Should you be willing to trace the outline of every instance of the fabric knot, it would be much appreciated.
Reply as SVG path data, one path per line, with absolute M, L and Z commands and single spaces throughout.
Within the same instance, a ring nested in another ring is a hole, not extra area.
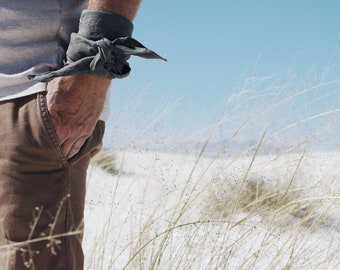
M 30 75 L 27 77 L 31 80 L 43 82 L 47 82 L 57 77 L 84 74 L 89 74 L 107 77 L 111 79 L 118 78 L 123 78 L 129 75 L 131 70 L 127 61 L 131 55 L 133 55 L 148 59 L 160 59 L 166 61 L 168 61 L 151 50 L 150 50 L 136 40 L 130 37 L 120 37 L 111 42 L 109 39 L 105 38 L 95 41 L 90 40 L 76 33 L 72 33 L 69 47 L 66 53 L 67 57 L 64 67 L 57 70 L 35 75 Z

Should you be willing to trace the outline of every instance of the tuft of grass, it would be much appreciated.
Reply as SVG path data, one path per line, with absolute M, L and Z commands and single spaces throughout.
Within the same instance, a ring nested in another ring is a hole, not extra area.
M 266 179 L 249 178 L 242 186 L 239 182 L 228 179 L 220 179 L 214 180 L 216 183 L 207 201 L 207 205 L 204 212 L 206 217 L 207 216 L 217 219 L 225 219 L 235 214 L 244 213 L 256 214 L 266 218 L 269 216 L 276 216 L 276 224 L 280 225 L 283 220 L 287 223 L 288 218 L 301 219 L 299 220 L 307 219 L 316 214 L 314 210 L 315 202 L 303 199 L 299 188 L 287 190 L 285 187 L 277 185 L 270 185 L 270 181 Z
M 106 172 L 110 174 L 116 174 L 118 173 L 118 169 L 116 168 L 116 164 L 115 159 L 116 161 L 115 154 L 111 151 L 101 151 L 101 152 L 96 155 L 96 156 L 92 158 L 91 162 L 93 165 L 98 167 L 102 169 Z

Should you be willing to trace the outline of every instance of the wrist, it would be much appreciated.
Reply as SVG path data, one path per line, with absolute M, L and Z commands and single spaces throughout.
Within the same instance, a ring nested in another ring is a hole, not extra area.
M 110 40 L 114 40 L 119 37 L 131 37 L 133 30 L 133 25 L 131 21 L 124 17 L 116 14 L 102 11 L 94 10 L 84 10 L 81 15 L 78 34 L 82 36 L 95 41 L 104 38 L 106 38 Z
M 126 18 L 116 14 L 103 11 L 93 10 L 86 10 L 82 12 L 78 33 L 71 33 L 70 42 L 66 55 L 65 66 L 57 70 L 37 75 L 29 75 L 27 78 L 43 82 L 47 82 L 56 77 L 85 74 L 100 76 L 112 79 L 117 78 L 123 78 L 129 75 L 131 69 L 127 61 L 131 55 L 135 55 L 141 57 L 149 59 L 158 59 L 167 60 L 150 50 L 131 37 L 133 29 L 133 24 Z

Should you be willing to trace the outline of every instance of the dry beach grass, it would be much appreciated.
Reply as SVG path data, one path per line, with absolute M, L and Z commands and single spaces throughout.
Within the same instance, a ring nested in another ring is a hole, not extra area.
M 327 81 L 316 76 L 308 82 L 298 82 L 290 78 L 286 80 L 274 76 L 262 78 L 251 77 L 239 86 L 237 93 L 227 100 L 220 114 L 212 125 L 203 130 L 204 143 L 190 149 L 190 140 L 176 143 L 170 147 L 171 151 L 152 151 L 135 144 L 131 147 L 121 148 L 112 152 L 108 163 L 114 166 L 115 175 L 108 175 L 96 166 L 89 170 L 85 235 L 86 269 L 241 269 L 247 270 L 256 269 L 313 269 L 336 270 L 340 262 L 340 158 L 338 146 L 339 116 L 338 92 L 340 80 Z M 215 144 L 216 134 L 220 134 L 222 129 L 226 139 Z M 238 143 L 250 133 L 253 140 L 248 143 Z M 328 107 L 319 107 L 326 100 L 331 100 Z M 334 146 L 325 149 L 330 142 Z

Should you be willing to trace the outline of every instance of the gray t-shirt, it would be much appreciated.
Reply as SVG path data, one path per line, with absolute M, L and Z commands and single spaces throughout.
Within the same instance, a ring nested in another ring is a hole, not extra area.
M 27 75 L 39 73 L 58 68 L 62 65 L 69 40 L 70 32 L 77 32 L 79 23 L 80 12 L 86 7 L 86 0 L 0 0 L 0 101 L 12 99 L 36 93 L 45 90 L 45 84 L 33 82 L 28 80 Z

